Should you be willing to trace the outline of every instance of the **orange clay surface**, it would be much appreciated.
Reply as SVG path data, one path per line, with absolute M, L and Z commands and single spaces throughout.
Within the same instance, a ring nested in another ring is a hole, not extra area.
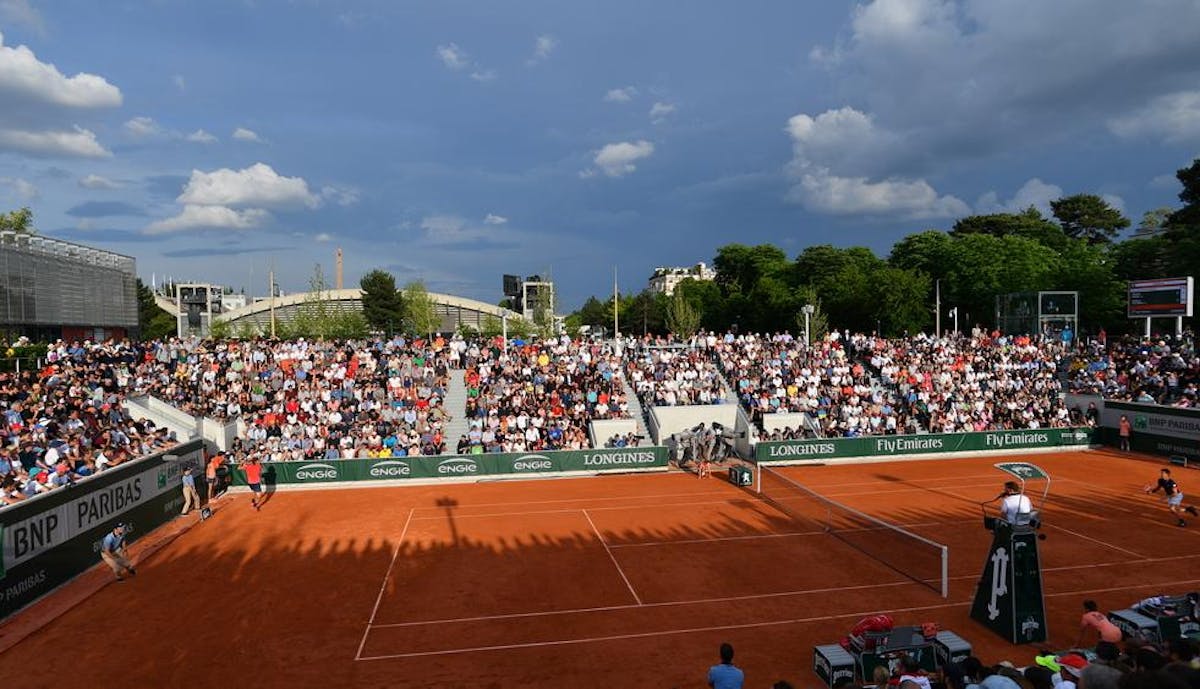
M 136 579 L 108 584 L 107 571 L 91 570 L 92 593 L 64 611 L 48 612 L 66 587 L 21 616 L 58 615 L 0 654 L 8 687 L 253 687 L 260 689 L 391 687 L 702 688 L 720 642 L 731 641 L 750 688 L 786 678 L 799 687 L 818 686 L 811 669 L 811 646 L 835 642 L 863 615 L 889 611 L 900 625 L 934 620 L 968 640 L 984 660 L 1028 662 L 1035 649 L 1011 646 L 968 618 L 969 603 L 991 536 L 981 527 L 978 503 L 995 496 L 1005 476 L 990 466 L 1006 457 L 787 468 L 780 470 L 823 494 L 950 545 L 951 596 L 945 599 L 805 522 L 798 522 L 719 476 L 704 481 L 683 473 L 411 487 L 279 492 L 257 513 L 244 493 L 224 498 L 216 515 L 138 558 Z M 1104 609 L 1121 608 L 1146 595 L 1200 589 L 1200 523 L 1179 529 L 1160 501 L 1140 493 L 1163 463 L 1095 451 L 1029 457 L 1054 477 L 1041 548 L 1052 648 L 1074 644 L 1082 599 L 1092 596 Z M 1200 490 L 1200 474 L 1179 469 L 1182 488 Z

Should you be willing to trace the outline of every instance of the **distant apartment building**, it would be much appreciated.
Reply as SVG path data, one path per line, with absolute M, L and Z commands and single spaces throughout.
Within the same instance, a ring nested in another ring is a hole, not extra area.
M 715 279 L 716 273 L 702 261 L 690 267 L 657 267 L 649 281 L 649 290 L 654 293 L 660 293 L 671 295 L 678 284 L 688 278 L 700 281 L 710 281 Z

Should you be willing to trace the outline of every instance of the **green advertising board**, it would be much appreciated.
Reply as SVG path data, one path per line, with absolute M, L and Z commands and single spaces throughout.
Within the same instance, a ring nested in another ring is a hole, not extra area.
M 661 446 L 628 448 L 612 448 L 532 453 L 505 453 L 382 458 L 376 459 L 341 459 L 267 463 L 263 464 L 263 482 L 268 485 L 333 483 L 382 480 L 508 477 L 525 474 L 534 475 L 573 472 L 601 473 L 646 470 L 665 470 L 668 464 L 667 448 Z M 234 471 L 234 485 L 245 485 L 244 471 Z
M 1200 459 L 1200 410 L 1189 408 L 1177 408 L 1158 405 L 1104 400 L 1101 413 L 1103 437 L 1105 444 L 1119 447 L 1120 439 L 1118 430 L 1120 416 L 1129 418 L 1132 431 L 1130 440 L 1131 448 L 1136 451 L 1164 455 L 1179 455 L 1194 460 Z
M 761 463 L 791 463 L 841 458 L 880 457 L 968 452 L 1088 446 L 1093 442 L 1091 429 L 1078 428 L 1032 429 L 981 432 L 815 439 L 811 440 L 759 442 L 756 448 L 756 462 Z

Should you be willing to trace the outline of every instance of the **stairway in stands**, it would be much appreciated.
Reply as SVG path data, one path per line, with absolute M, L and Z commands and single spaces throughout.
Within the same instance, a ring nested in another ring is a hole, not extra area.
M 469 421 L 466 416 L 467 391 L 464 378 L 464 370 L 451 369 L 449 373 L 449 382 L 444 403 L 446 411 L 453 418 L 447 423 L 444 435 L 446 454 L 453 454 L 460 437 L 467 434 L 469 427 Z
M 650 438 L 648 430 L 646 411 L 643 407 L 627 376 L 621 376 L 623 391 L 628 403 L 630 414 L 637 424 L 637 434 L 645 438 Z M 598 439 L 598 442 L 602 444 L 602 440 Z

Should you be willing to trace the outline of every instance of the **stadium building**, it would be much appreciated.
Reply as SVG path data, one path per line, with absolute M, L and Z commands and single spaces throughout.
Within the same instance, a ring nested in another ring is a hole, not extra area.
M 135 258 L 43 236 L 0 231 L 0 330 L 8 340 L 24 335 L 35 341 L 123 338 L 135 334 L 138 324 Z

